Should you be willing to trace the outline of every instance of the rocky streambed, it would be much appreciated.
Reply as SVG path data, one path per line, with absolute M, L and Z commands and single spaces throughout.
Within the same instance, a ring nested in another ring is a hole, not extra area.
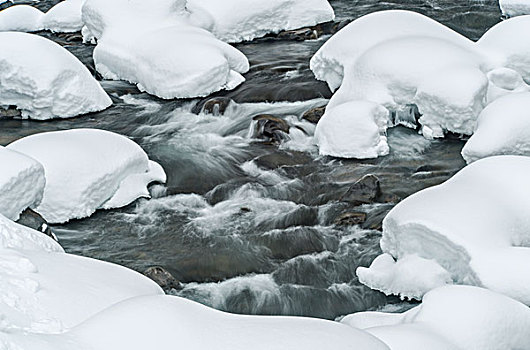
M 356 266 L 367 266 L 378 254 L 381 223 L 386 213 L 400 200 L 424 188 L 444 182 L 465 165 L 459 153 L 465 142 L 455 135 L 442 140 L 428 141 L 414 130 L 398 127 L 390 130 L 388 136 L 391 152 L 388 156 L 374 160 L 346 160 L 319 156 L 312 137 L 316 122 L 331 93 L 325 84 L 315 80 L 309 68 L 309 59 L 333 32 L 352 19 L 377 10 L 399 8 L 422 12 L 475 40 L 501 18 L 496 1 L 330 1 L 338 16 L 335 23 L 276 35 L 236 45 L 251 61 L 251 71 L 244 77 L 248 80 L 234 91 L 218 93 L 200 100 L 162 100 L 138 91 L 134 86 L 124 82 L 102 81 L 102 85 L 112 98 L 115 105 L 105 111 L 71 119 L 40 122 L 16 119 L 9 114 L 0 119 L 0 144 L 5 145 L 24 136 L 40 132 L 76 128 L 100 128 L 129 136 L 143 147 L 151 158 L 159 162 L 168 174 L 168 186 L 151 186 L 152 200 L 141 200 L 123 209 L 98 212 L 90 218 L 52 227 L 66 251 L 117 263 L 148 274 L 159 281 L 169 293 L 195 300 L 219 309 L 237 313 L 301 315 L 332 319 L 343 314 L 389 306 L 400 302 L 361 285 L 355 274 Z M 70 50 L 93 72 L 92 45 L 82 43 L 80 34 L 58 34 L 38 32 Z M 35 5 L 45 10 L 56 2 L 46 0 Z

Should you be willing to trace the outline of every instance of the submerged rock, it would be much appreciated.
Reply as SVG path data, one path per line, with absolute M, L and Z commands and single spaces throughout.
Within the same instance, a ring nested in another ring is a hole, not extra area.
M 367 214 L 363 212 L 347 212 L 338 216 L 334 221 L 335 225 L 345 226 L 349 226 L 363 224 L 367 219 Z
M 309 110 L 304 113 L 302 117 L 303 120 L 306 120 L 312 123 L 317 124 L 325 112 L 326 106 L 322 106 L 320 107 L 316 107 Z
M 288 138 L 289 130 L 290 128 L 288 123 L 284 120 L 278 117 L 271 115 L 266 114 L 262 114 L 253 117 L 253 121 L 256 121 L 253 137 L 255 138 L 264 139 L 267 141 L 274 143 L 278 143 Z
M 158 266 L 154 266 L 147 269 L 143 274 L 148 277 L 157 283 L 162 289 L 167 290 L 175 289 L 178 290 L 182 289 L 182 285 L 172 274 L 162 267 Z
M 284 31 L 278 33 L 277 38 L 280 39 L 300 41 L 309 40 L 314 40 L 319 38 L 319 33 L 316 29 L 310 28 L 300 28 L 300 29 Z
M 380 187 L 380 180 L 374 175 L 370 174 L 365 176 L 353 184 L 348 190 L 341 198 L 341 200 L 352 203 L 354 206 L 373 203 L 380 199 L 381 199 L 382 195 Z
M 192 109 L 192 113 L 197 114 L 203 113 L 204 114 L 210 114 L 216 116 L 223 115 L 228 107 L 233 101 L 231 98 L 219 96 L 214 98 L 204 99 L 198 102 Z
M 9 119 L 19 117 L 21 117 L 21 111 L 16 108 L 16 106 L 10 106 L 6 108 L 4 108 L 0 107 L 0 119 Z

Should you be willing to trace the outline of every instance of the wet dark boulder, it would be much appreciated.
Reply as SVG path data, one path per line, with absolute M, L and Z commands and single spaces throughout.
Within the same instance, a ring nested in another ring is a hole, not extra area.
M 255 138 L 262 139 L 268 142 L 275 143 L 279 143 L 283 141 L 288 139 L 289 130 L 290 128 L 288 123 L 284 120 L 278 117 L 271 115 L 266 114 L 262 114 L 252 117 L 255 124 L 253 136 Z
M 304 113 L 302 117 L 303 120 L 306 120 L 312 123 L 317 124 L 325 112 L 326 106 L 322 106 L 320 107 L 316 107 L 309 110 Z
M 203 113 L 204 114 L 208 114 L 216 116 L 223 115 L 228 107 L 233 101 L 233 100 L 227 97 L 218 96 L 220 97 L 215 97 L 207 99 L 204 99 L 198 102 L 192 109 L 192 113 L 197 114 Z
M 354 206 L 365 204 L 370 204 L 378 201 L 382 199 L 382 195 L 380 185 L 380 180 L 374 175 L 370 174 L 363 177 L 352 185 L 350 187 L 346 193 L 341 197 L 341 200 L 350 203 Z
M 51 227 L 49 226 L 47 222 L 41 215 L 29 208 L 28 208 L 21 213 L 17 223 L 43 233 L 50 237 L 56 241 L 58 241 L 57 237 L 52 231 Z
M 299 41 L 314 40 L 319 38 L 319 33 L 316 29 L 312 28 L 299 28 L 301 29 L 283 31 L 277 34 L 277 38 L 279 39 Z
M 334 220 L 334 224 L 340 226 L 350 226 L 363 224 L 367 219 L 367 214 L 363 212 L 347 212 L 340 215 Z
M 162 267 L 158 266 L 154 266 L 147 269 L 144 273 L 144 275 L 151 279 L 158 284 L 161 288 L 165 290 L 169 290 L 173 289 L 178 290 L 182 289 L 182 285 L 172 274 Z

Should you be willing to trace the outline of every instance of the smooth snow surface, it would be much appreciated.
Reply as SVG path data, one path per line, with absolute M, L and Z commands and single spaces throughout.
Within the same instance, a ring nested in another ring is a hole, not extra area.
M 346 316 L 341 322 L 356 328 L 363 329 L 376 336 L 383 341 L 393 350 L 419 350 L 428 349 L 451 350 L 495 350 L 518 349 L 525 350 L 530 349 L 530 310 L 527 306 L 503 295 L 481 288 L 466 286 L 449 286 L 436 289 L 426 294 L 421 305 L 402 314 L 388 314 L 376 312 L 363 312 Z
M 309 318 L 235 315 L 221 312 L 183 298 L 168 296 L 145 296 L 126 300 L 102 312 L 70 331 L 59 335 L 32 335 L 12 334 L 6 337 L 8 341 L 29 349 L 50 350 L 71 350 L 71 343 L 82 349 L 113 350 L 120 349 L 137 350 L 171 348 L 177 343 L 179 347 L 193 349 L 224 349 L 228 350 L 267 349 L 285 350 L 340 349 L 389 350 L 386 345 L 368 333 L 334 322 Z
M 530 15 L 530 0 L 499 0 L 499 4 L 503 15 L 508 17 L 512 17 L 522 15 Z
M 81 16 L 81 9 L 85 0 L 66 0 L 60 2 L 49 10 L 47 12 L 44 16 L 42 24 L 45 29 L 54 32 L 73 32 L 80 31 L 84 25 Z
M 21 111 L 23 117 L 41 120 L 45 119 L 74 117 L 79 115 L 103 110 L 113 103 L 88 70 L 76 57 L 54 42 L 36 35 L 16 32 L 0 32 L 0 86 L 0 107 L 14 105 Z
M 27 32 L 38 31 L 43 29 L 42 21 L 44 14 L 39 10 L 29 5 L 15 5 L 1 11 L 0 12 L 0 32 L 7 31 L 14 31 Z
M 61 223 L 74 219 L 88 217 L 100 208 L 112 208 L 126 205 L 140 197 L 150 197 L 145 186 L 154 181 L 165 182 L 166 178 L 165 174 L 158 164 L 150 161 L 144 151 L 137 144 L 125 137 L 111 132 L 94 129 L 75 129 L 71 130 L 42 133 L 19 139 L 7 147 L 25 154 L 37 160 L 44 166 L 46 181 L 43 200 L 35 210 L 51 223 Z
M 222 89 L 233 89 L 244 81 L 242 74 L 249 70 L 248 60 L 240 51 L 217 39 L 209 32 L 193 25 L 194 16 L 186 11 L 185 1 L 165 0 L 154 3 L 137 0 L 128 1 L 124 0 L 109 1 L 103 0 L 87 0 L 82 9 L 82 18 L 88 28 L 83 32 L 86 39 L 96 38 L 98 44 L 94 51 L 94 60 L 98 71 L 107 79 L 124 80 L 137 84 L 139 89 L 165 99 L 205 96 Z
M 357 19 L 345 27 L 328 40 L 311 59 L 310 66 L 317 79 L 326 81 L 333 92 L 342 84 L 345 67 L 354 64 L 361 55 L 371 48 L 384 42 L 404 37 L 420 35 L 449 41 L 464 48 L 470 46 L 472 42 L 463 36 L 430 18 L 415 12 L 402 10 L 388 10 L 369 14 Z M 410 57 L 410 52 L 398 59 L 404 60 Z
M 530 207 L 530 188 L 527 183 L 530 170 L 530 157 L 518 156 L 496 156 L 482 159 L 467 166 L 444 184 L 423 190 L 405 199 L 392 209 L 383 221 L 383 234 L 380 244 L 383 252 L 392 256 L 398 262 L 413 255 L 429 260 L 430 268 L 415 271 L 422 276 L 416 280 L 396 275 L 406 271 L 387 264 L 385 274 L 379 264 L 369 268 L 359 267 L 357 273 L 364 284 L 387 293 L 398 294 L 403 297 L 416 298 L 425 292 L 425 280 L 438 280 L 439 271 L 449 271 L 453 283 L 482 286 L 509 296 L 530 306 L 530 271 L 527 267 L 530 262 L 530 222 L 527 217 Z M 396 285 L 395 280 L 404 281 L 402 286 Z
M 0 214 L 1 214 L 12 220 L 18 220 L 19 214 L 27 208 L 37 206 L 40 202 L 42 198 L 45 185 L 44 169 L 42 165 L 33 159 L 18 152 L 10 150 L 0 146 Z
M 321 155 L 328 155 L 337 157 L 352 158 L 375 158 L 379 156 L 388 154 L 389 150 L 385 134 L 389 119 L 389 113 L 387 109 L 375 103 L 364 101 L 356 101 L 347 103 L 332 108 L 327 108 L 325 113 L 317 125 L 315 132 L 315 138 L 319 146 L 319 151 Z
M 466 162 L 470 163 L 482 158 L 498 155 L 519 155 L 530 156 L 530 92 L 514 94 L 507 95 L 496 100 L 486 107 L 479 116 L 475 132 L 465 145 L 462 151 L 462 155 Z
M 290 30 L 315 25 L 319 23 L 330 21 L 334 19 L 334 12 L 327 0 L 271 0 L 267 1 L 257 0 L 227 0 L 223 1 L 213 0 L 188 0 L 187 8 L 197 16 L 203 18 L 203 23 L 208 23 L 208 27 L 218 39 L 227 42 L 249 41 L 270 33 L 277 33 L 283 30 Z
M 521 40 L 523 33 L 528 33 L 530 30 L 530 15 L 511 18 L 501 22 L 489 29 L 478 41 L 476 45 L 479 50 L 493 62 L 491 63 L 499 67 L 505 67 L 513 69 L 521 74 L 525 81 L 530 82 L 530 40 Z

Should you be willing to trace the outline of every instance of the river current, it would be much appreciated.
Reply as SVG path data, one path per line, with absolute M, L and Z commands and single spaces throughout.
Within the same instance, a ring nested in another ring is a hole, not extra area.
M 102 81 L 102 85 L 115 102 L 107 111 L 71 119 L 41 122 L 15 119 L 0 120 L 0 144 L 5 145 L 21 137 L 39 132 L 75 128 L 101 128 L 129 136 L 144 148 L 151 158 L 159 162 L 168 173 L 168 184 L 151 186 L 152 199 L 139 201 L 119 210 L 99 211 L 90 218 L 52 227 L 66 251 L 120 264 L 141 272 L 152 266 L 162 266 L 182 283 L 182 288 L 166 291 L 229 312 L 255 314 L 301 315 L 332 319 L 355 311 L 408 307 L 405 303 L 372 290 L 358 283 L 355 267 L 368 265 L 379 253 L 380 221 L 398 200 L 427 187 L 442 183 L 465 165 L 459 153 L 465 142 L 456 136 L 429 142 L 413 130 L 400 127 L 389 130 L 390 155 L 374 160 L 359 161 L 320 157 L 312 138 L 315 125 L 300 118 L 310 108 L 325 105 L 331 94 L 324 83 L 317 82 L 309 69 L 309 59 L 329 37 L 324 36 L 316 40 L 294 41 L 270 38 L 234 45 L 249 57 L 251 68 L 244 84 L 234 91 L 216 94 L 234 99 L 223 115 L 191 113 L 198 100 L 162 100 L 139 91 L 132 85 L 122 82 Z M 501 19 L 497 1 L 463 0 L 372 1 L 330 0 L 339 20 L 349 20 L 382 9 L 406 9 L 424 13 L 474 40 Z M 383 197 L 393 199 L 360 206 L 341 199 L 350 186 L 368 173 L 379 177 Z M 252 138 L 256 125 L 252 118 L 260 113 L 284 118 L 291 127 L 289 137 L 277 145 Z M 66 47 L 93 71 L 92 46 L 81 42 L 79 34 L 42 34 Z M 338 219 L 351 212 L 366 212 L 368 220 L 364 225 L 346 225 Z M 45 10 L 58 1 L 44 0 L 34 5 Z

